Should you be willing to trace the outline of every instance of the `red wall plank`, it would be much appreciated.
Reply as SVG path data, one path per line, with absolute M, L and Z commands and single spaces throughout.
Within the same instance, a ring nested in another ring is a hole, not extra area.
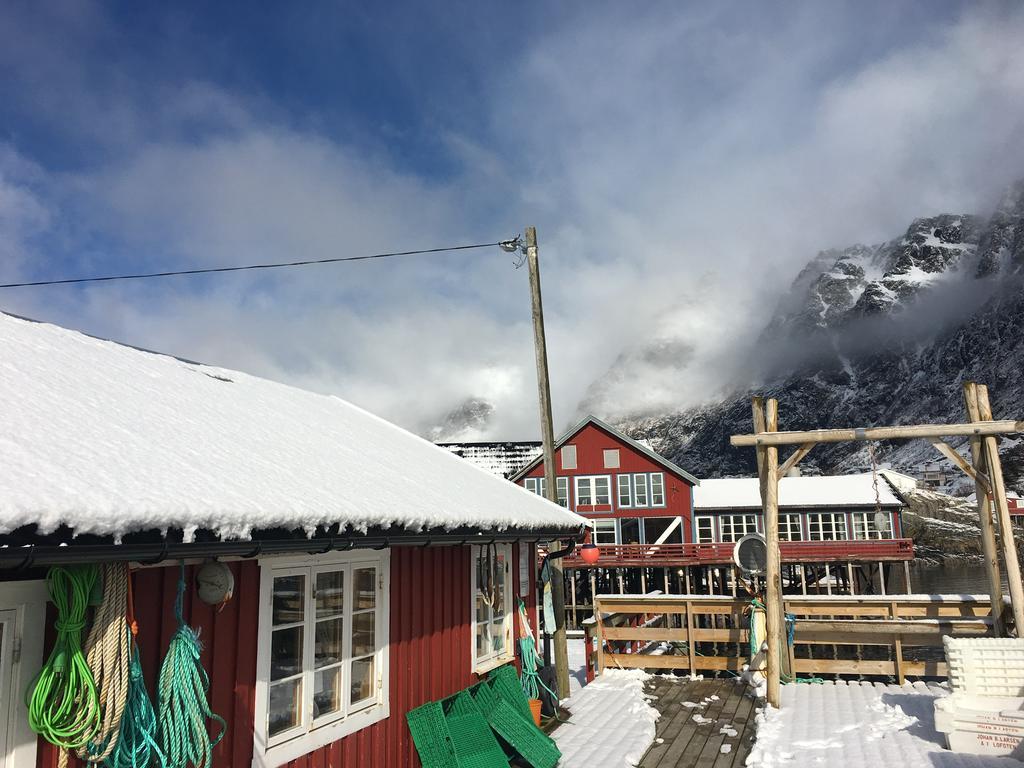
M 470 625 L 470 547 L 396 547 L 391 552 L 390 635 L 390 718 L 290 763 L 291 768 L 419 768 L 420 764 L 406 724 L 405 713 L 426 702 L 449 695 L 477 681 L 472 671 Z M 203 647 L 201 662 L 211 678 L 210 697 L 214 710 L 229 722 L 228 734 L 214 750 L 214 768 L 248 768 L 252 759 L 260 566 L 254 560 L 229 563 L 235 578 L 234 598 L 219 611 L 203 604 L 193 595 L 193 568 L 186 568 L 185 620 L 198 631 Z M 179 572 L 177 566 L 137 570 L 133 576 L 142 666 L 152 696 L 167 644 L 176 627 L 173 610 Z M 41 742 L 37 763 L 40 768 L 50 768 L 57 763 L 54 747 Z M 536 606 L 532 590 L 527 605 L 534 620 Z M 513 564 L 513 579 L 518 582 L 518 559 Z

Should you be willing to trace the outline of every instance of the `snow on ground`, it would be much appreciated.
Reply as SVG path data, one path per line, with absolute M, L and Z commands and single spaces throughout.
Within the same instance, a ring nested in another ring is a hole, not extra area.
M 819 685 L 800 684 L 783 686 L 781 709 L 764 709 L 757 717 L 756 742 L 746 764 L 750 768 L 815 768 L 819 766 L 840 765 L 855 768 L 1010 768 L 1022 765 L 1015 760 L 953 753 L 945 748 L 944 736 L 934 730 L 934 698 L 947 695 L 944 688 L 919 682 L 903 686 L 839 681 Z
M 640 670 L 607 670 L 588 685 L 576 691 L 564 704 L 572 716 L 554 731 L 553 737 L 562 754 L 558 768 L 624 768 L 637 765 L 655 739 L 655 723 L 659 716 L 657 710 L 648 703 L 649 698 L 644 692 L 644 683 L 650 676 Z
M 148 529 L 182 528 L 189 539 L 197 529 L 210 529 L 225 538 L 247 538 L 254 528 L 303 528 L 312 533 L 317 526 L 436 528 L 576 528 L 585 520 L 337 397 L 316 394 L 230 370 L 214 368 L 98 339 L 49 324 L 32 322 L 0 313 L 0 400 L 6 404 L 0 446 L 0 534 L 35 522 L 43 535 L 65 523 L 77 533 L 115 534 Z
M 570 636 L 567 639 L 568 664 L 570 676 L 570 697 L 586 685 L 585 638 Z

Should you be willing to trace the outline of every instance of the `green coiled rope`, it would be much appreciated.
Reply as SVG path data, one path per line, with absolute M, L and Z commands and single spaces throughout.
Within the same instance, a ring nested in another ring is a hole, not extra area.
M 30 687 L 26 697 L 29 726 L 45 740 L 65 750 L 74 750 L 85 746 L 96 735 L 101 723 L 101 710 L 95 683 L 82 649 L 82 635 L 86 622 L 86 613 L 97 578 L 97 567 L 88 565 L 73 567 L 52 567 L 47 574 L 47 588 L 57 614 L 55 624 L 56 636 L 52 653 Z
M 113 750 L 104 762 L 105 768 L 150 768 L 155 761 L 159 768 L 168 768 L 163 752 L 156 740 L 158 729 L 157 718 L 145 684 L 137 645 L 132 638 L 132 651 L 129 669 L 129 678 L 127 698 L 121 722 L 119 737 Z M 129 628 L 129 635 L 133 634 Z
M 171 768 L 207 768 L 212 765 L 212 749 L 223 737 L 227 728 L 225 720 L 211 711 L 207 698 L 209 679 L 200 662 L 201 647 L 196 632 L 185 624 L 182 613 L 185 587 L 185 570 L 182 562 L 175 605 L 178 628 L 171 640 L 161 667 L 158 690 L 159 728 L 160 745 L 167 765 Z M 220 732 L 211 740 L 207 727 L 208 718 L 220 724 Z

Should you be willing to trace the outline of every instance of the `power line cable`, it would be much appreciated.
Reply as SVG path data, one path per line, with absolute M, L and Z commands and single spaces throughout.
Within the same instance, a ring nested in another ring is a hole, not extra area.
M 387 258 L 448 252 L 503 246 L 517 241 L 513 239 L 496 242 L 442 247 L 425 249 L 344 257 L 338 257 L 277 263 L 167 271 L 149 273 L 129 274 L 46 280 L 0 284 L 0 289 L 61 285 L 184 276 L 296 267 Z

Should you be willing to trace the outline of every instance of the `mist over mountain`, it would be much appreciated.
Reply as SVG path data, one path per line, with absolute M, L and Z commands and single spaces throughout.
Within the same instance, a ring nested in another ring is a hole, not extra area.
M 960 386 L 967 379 L 988 384 L 995 417 L 1022 416 L 1024 408 L 1024 186 L 1024 179 L 1010 187 L 993 213 L 981 216 L 960 212 L 914 219 L 903 234 L 885 243 L 821 251 L 799 273 L 734 377 L 727 395 L 697 407 L 628 413 L 612 420 L 632 437 L 649 439 L 660 453 L 703 478 L 754 473 L 754 451 L 729 447 L 729 435 L 752 432 L 750 397 L 757 394 L 778 398 L 780 429 L 922 423 L 965 420 Z M 862 468 L 869 463 L 865 444 L 837 444 L 817 446 L 801 464 L 805 471 L 842 472 Z M 878 460 L 903 469 L 938 456 L 926 442 L 914 441 L 877 445 Z M 647 359 L 664 362 L 664 343 L 629 351 L 591 389 L 580 410 L 592 409 L 600 399 L 600 393 L 623 374 L 616 367 Z M 1024 442 L 1006 440 L 1003 446 L 1009 483 L 1024 484 Z M 679 377 L 680 402 L 685 402 L 686 377 Z M 687 342 L 680 341 L 676 348 L 686 357 Z

